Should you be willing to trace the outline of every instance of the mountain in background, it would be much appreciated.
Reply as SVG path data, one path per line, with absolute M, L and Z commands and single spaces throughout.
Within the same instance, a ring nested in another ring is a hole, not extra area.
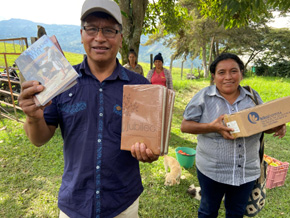
M 28 43 L 30 44 L 30 37 L 37 37 L 37 25 L 40 25 L 44 27 L 48 36 L 55 35 L 57 38 L 63 50 L 69 52 L 84 54 L 85 52 L 81 43 L 80 30 L 80 26 L 74 25 L 62 25 L 50 24 L 36 23 L 28 20 L 20 19 L 12 19 L 8 20 L 4 20 L 0 21 L 0 39 L 16 38 L 25 37 L 28 39 Z M 172 50 L 166 47 L 161 42 L 157 42 L 152 45 L 148 46 L 144 46 L 140 45 L 139 52 L 139 62 L 150 63 L 150 54 L 153 54 L 153 57 L 160 52 L 163 57 L 165 66 L 170 66 L 170 57 L 172 53 Z M 192 61 L 188 60 L 184 63 L 184 68 L 190 68 L 192 62 L 194 68 L 201 67 L 201 62 L 198 58 Z M 175 60 L 173 64 L 174 67 L 181 67 L 181 60 Z M 149 36 L 141 35 L 141 44 L 144 44 L 147 40 Z

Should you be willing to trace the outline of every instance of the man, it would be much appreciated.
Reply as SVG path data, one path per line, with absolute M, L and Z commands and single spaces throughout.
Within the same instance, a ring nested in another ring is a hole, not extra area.
M 122 20 L 119 6 L 112 0 L 86 0 L 83 5 L 81 16 L 81 40 L 84 46 L 87 56 L 81 64 L 74 66 L 79 75 L 76 85 L 53 99 L 49 104 L 42 108 L 36 107 L 32 97 L 36 93 L 42 91 L 44 87 L 35 81 L 28 81 L 22 84 L 22 92 L 19 98 L 19 103 L 27 117 L 24 128 L 31 142 L 37 146 L 41 146 L 51 139 L 59 124 L 64 142 L 63 148 L 65 165 L 58 200 L 58 205 L 60 209 L 60 217 L 80 218 L 85 217 L 138 217 L 138 211 L 139 197 L 143 190 L 138 161 L 151 162 L 159 159 L 142 143 L 136 143 L 132 145 L 131 152 L 120 150 L 122 111 L 122 102 L 123 84 L 149 84 L 145 78 L 122 67 L 116 58 L 118 50 L 122 45 Z

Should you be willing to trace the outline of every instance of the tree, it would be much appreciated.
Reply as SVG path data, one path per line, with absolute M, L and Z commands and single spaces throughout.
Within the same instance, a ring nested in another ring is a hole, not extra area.
M 153 1 L 149 3 L 148 0 L 116 0 L 119 5 L 123 15 L 122 17 L 123 25 L 123 34 L 124 38 L 122 46 L 123 46 L 120 51 L 122 58 L 122 63 L 127 62 L 127 54 L 132 47 L 138 55 L 141 34 L 154 33 L 159 31 L 157 26 L 164 26 L 165 33 L 174 32 L 179 30 L 180 25 L 184 19 L 187 15 L 187 11 L 179 5 L 177 1 L 173 0 L 160 0 L 157 2 Z
M 247 26 L 251 22 L 259 22 L 261 16 L 267 15 L 267 17 L 271 17 L 271 9 L 279 10 L 284 13 L 290 10 L 290 1 L 288 0 L 228 0 L 199 0 L 199 7 L 201 14 L 216 20 L 220 25 L 223 24 L 227 28 Z
M 127 62 L 128 53 L 130 49 L 134 49 L 137 55 L 139 52 L 140 38 L 143 31 L 143 29 L 145 14 L 148 4 L 148 0 L 120 0 L 119 4 L 120 8 L 123 13 L 122 19 L 123 25 L 123 38 L 122 49 L 120 49 L 120 53 L 122 58 L 122 62 L 123 64 Z

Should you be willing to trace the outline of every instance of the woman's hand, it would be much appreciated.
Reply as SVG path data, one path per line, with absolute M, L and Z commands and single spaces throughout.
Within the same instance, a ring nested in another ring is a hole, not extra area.
M 153 153 L 150 149 L 148 149 L 144 143 L 142 143 L 136 142 L 136 143 L 132 145 L 131 149 L 131 153 L 133 157 L 134 157 L 139 161 L 151 163 L 159 158 L 159 156 L 154 154 Z
M 274 135 L 272 136 L 282 138 L 285 136 L 287 128 L 286 130 L 286 124 L 282 124 L 284 125 L 281 125 L 277 127 L 270 129 L 266 131 L 265 132 L 265 133 L 270 134 L 274 132 Z
M 210 123 L 210 126 L 213 126 L 211 127 L 217 131 L 214 131 L 222 135 L 224 139 L 229 139 L 233 140 L 234 138 L 231 134 L 230 132 L 234 131 L 233 130 L 233 129 L 228 127 L 224 125 L 223 118 L 224 120 L 224 115 L 221 115 L 221 116 L 217 118 L 217 119 Z
M 211 133 L 215 132 L 220 134 L 226 139 L 234 139 L 230 132 L 234 130 L 224 125 L 223 121 L 224 117 L 224 115 L 219 116 L 217 119 L 210 123 L 200 123 L 193 121 L 183 119 L 181 126 L 181 131 L 185 133 L 198 134 L 204 134 Z

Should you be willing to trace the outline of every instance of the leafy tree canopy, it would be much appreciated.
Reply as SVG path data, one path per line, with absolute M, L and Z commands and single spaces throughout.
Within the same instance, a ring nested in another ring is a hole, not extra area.
M 216 20 L 220 25 L 223 24 L 226 28 L 239 27 L 248 25 L 251 21 L 255 22 L 259 22 L 260 16 L 265 15 L 269 17 L 271 16 L 269 9 L 273 9 L 281 11 L 283 13 L 290 11 L 290 0 L 200 0 L 199 5 L 200 13 L 205 16 Z

